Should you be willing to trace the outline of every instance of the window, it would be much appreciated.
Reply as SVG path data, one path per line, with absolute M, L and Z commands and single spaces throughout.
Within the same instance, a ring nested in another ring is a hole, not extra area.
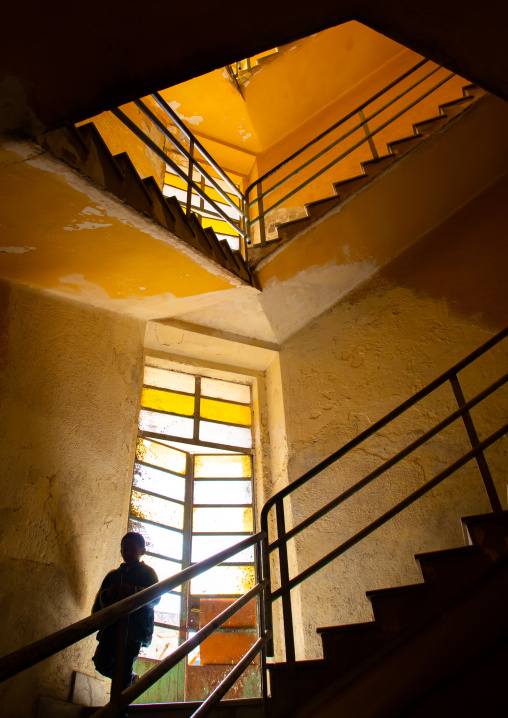
M 160 360 L 147 358 L 143 384 L 130 508 L 129 530 L 138 531 L 145 537 L 147 551 L 144 560 L 155 569 L 161 580 L 234 544 L 253 532 L 252 438 L 252 400 L 250 384 L 185 373 L 160 366 Z M 156 610 L 154 641 L 141 655 L 159 661 L 238 597 L 255 585 L 254 549 L 250 548 L 163 597 Z M 187 681 L 189 672 L 197 667 L 213 666 L 217 676 L 217 666 L 235 664 L 257 639 L 256 605 L 252 602 L 227 623 L 218 636 L 211 636 L 190 656 L 185 672 Z M 186 690 L 186 700 L 200 699 Z

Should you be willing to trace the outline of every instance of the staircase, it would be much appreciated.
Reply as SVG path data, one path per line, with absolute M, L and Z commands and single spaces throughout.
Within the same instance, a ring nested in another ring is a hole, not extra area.
M 67 164 L 90 178 L 124 202 L 150 218 L 185 242 L 193 248 L 248 284 L 252 284 L 251 274 L 240 252 L 231 249 L 226 240 L 219 240 L 212 228 L 203 228 L 193 213 L 185 214 L 176 198 L 164 196 L 153 176 L 142 180 L 126 152 L 113 156 L 93 122 L 79 127 L 73 125 L 47 133 L 38 139 L 41 145 Z
M 293 672 L 283 663 L 269 666 L 271 688 L 270 715 L 277 718 L 288 716 L 308 717 L 393 716 L 420 715 L 418 706 L 444 691 L 453 694 L 454 713 L 433 704 L 432 712 L 421 715 L 446 716 L 495 715 L 486 708 L 507 708 L 508 702 L 502 683 L 497 684 L 481 674 L 482 663 L 503 646 L 506 671 L 508 623 L 504 607 L 508 598 L 508 511 L 500 519 L 488 514 L 462 519 L 469 546 L 414 556 L 423 574 L 424 583 L 367 592 L 376 620 L 367 623 L 319 628 L 325 658 L 314 661 L 298 661 Z M 482 696 L 485 713 L 471 712 L 459 692 L 454 695 L 454 687 L 467 672 L 471 681 L 477 681 L 476 693 Z
M 269 215 L 266 221 L 266 243 L 255 243 L 249 249 L 249 265 L 253 270 L 259 262 L 282 245 L 310 227 L 313 223 L 341 205 L 344 201 L 363 189 L 375 178 L 394 164 L 402 157 L 410 152 L 422 142 L 460 115 L 486 94 L 484 90 L 473 84 L 468 84 L 462 88 L 462 97 L 439 105 L 437 115 L 413 124 L 413 134 L 387 143 L 387 154 L 360 163 L 360 173 L 350 178 L 334 183 L 332 187 L 334 194 L 319 200 L 306 203 L 301 211 L 305 216 L 279 224 L 270 224 Z

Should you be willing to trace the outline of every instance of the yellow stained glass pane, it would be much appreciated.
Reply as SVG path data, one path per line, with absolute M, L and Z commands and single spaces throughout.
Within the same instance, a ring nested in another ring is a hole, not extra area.
M 185 474 L 186 468 L 186 454 L 182 451 L 172 448 L 166 445 L 157 443 L 148 439 L 142 438 L 138 438 L 137 442 L 136 457 L 139 461 L 172 471 L 176 473 Z
M 200 575 L 191 581 L 191 593 L 195 595 L 217 594 L 218 595 L 240 595 L 245 593 L 255 586 L 255 571 L 253 566 L 218 566 Z
M 165 369 L 147 364 L 144 371 L 144 384 L 146 385 L 170 389 L 174 391 L 185 392 L 190 394 L 194 394 L 195 388 L 195 377 L 192 375 Z
M 148 408 L 188 416 L 192 416 L 194 412 L 194 397 L 167 391 L 145 387 L 142 391 L 141 406 Z M 234 423 L 241 423 L 239 422 L 231 422 Z
M 244 507 L 233 507 L 223 508 L 213 507 L 209 508 L 193 508 L 193 532 L 253 532 L 253 522 L 252 509 Z
M 246 404 L 250 404 L 251 391 L 251 387 L 248 385 L 212 379 L 203 377 L 201 383 L 201 392 L 202 396 L 213 397 Z
M 195 455 L 195 478 L 249 478 L 251 475 L 251 461 L 249 456 L 240 454 L 220 455 Z
M 147 519 L 174 528 L 183 529 L 183 505 L 134 490 L 131 497 L 131 515 L 140 519 Z
M 200 414 L 202 418 L 225 422 L 235 424 L 239 424 L 247 426 L 251 426 L 251 411 L 250 406 L 240 405 L 222 401 L 218 401 L 213 399 L 201 398 L 200 405 Z

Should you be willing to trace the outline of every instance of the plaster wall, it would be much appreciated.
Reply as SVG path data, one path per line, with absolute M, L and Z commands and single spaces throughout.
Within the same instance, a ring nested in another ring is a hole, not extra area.
M 105 573 L 119 563 L 119 541 L 126 526 L 131 480 L 131 455 L 141 383 L 143 350 L 141 327 L 136 319 L 90 307 L 2 281 L 0 296 L 1 351 L 0 370 L 0 434 L 2 443 L 0 525 L 0 613 L 5 619 L 0 640 L 0 655 L 4 655 L 89 615 L 96 591 Z M 73 669 L 94 675 L 91 659 L 96 644 L 93 636 L 0 685 L 1 714 L 13 718 L 31 715 L 35 697 L 41 694 L 64 700 L 68 700 Z
M 297 333 L 282 346 L 280 360 L 287 435 L 289 481 L 293 481 L 507 325 L 506 288 L 506 225 L 503 215 L 508 182 L 504 178 L 385 267 L 318 319 Z M 371 607 L 363 592 L 367 590 L 422 581 L 413 558 L 414 553 L 462 545 L 463 541 L 460 517 L 490 510 L 476 465 L 472 462 L 293 592 L 293 609 L 297 615 L 297 655 L 302 659 L 321 655 L 315 627 L 371 620 Z M 290 542 L 291 576 L 306 568 L 433 477 L 470 448 L 462 423 L 457 423 L 317 523 L 297 541 Z M 457 407 L 449 384 L 320 475 L 317 479 L 296 491 L 288 508 L 289 524 L 299 522 L 388 459 Z M 459 375 L 467 400 L 506 372 L 508 346 L 506 341 Z M 508 392 L 504 389 L 471 412 L 481 439 L 506 422 Z M 508 444 L 506 436 L 486 453 L 502 504 L 506 508 L 506 463 Z

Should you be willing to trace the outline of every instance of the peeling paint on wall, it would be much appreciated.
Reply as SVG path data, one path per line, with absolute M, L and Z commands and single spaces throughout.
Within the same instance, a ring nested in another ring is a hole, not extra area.
M 0 247 L 0 253 L 15 253 L 19 254 L 34 250 L 37 248 L 35 247 L 29 247 L 25 246 L 23 247 L 15 246 L 12 246 L 8 247 Z

